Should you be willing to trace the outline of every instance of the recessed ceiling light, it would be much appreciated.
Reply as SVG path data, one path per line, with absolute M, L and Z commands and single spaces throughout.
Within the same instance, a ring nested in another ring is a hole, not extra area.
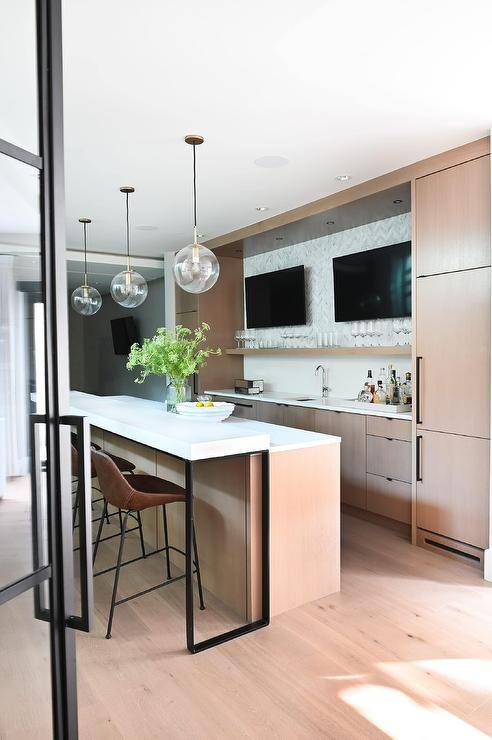
M 394 202 L 392 203 L 396 204 L 400 204 L 404 201 L 401 199 L 396 199 L 392 201 Z
M 288 164 L 290 162 L 286 157 L 274 155 L 275 156 L 263 156 L 253 161 L 258 166 L 266 168 L 275 168 L 282 167 Z
M 260 212 L 263 212 L 268 210 L 269 208 L 266 206 L 256 206 L 256 210 Z
M 340 175 L 339 175 L 334 178 L 340 182 L 346 182 L 350 180 L 351 179 L 351 175 L 344 174 Z
M 284 239 L 284 237 L 282 236 L 277 236 L 276 235 L 275 240 L 280 241 Z
M 203 238 L 207 235 L 203 233 L 198 233 L 197 236 L 199 238 Z
M 135 226 L 136 230 L 149 231 L 153 231 L 158 229 L 158 227 L 154 225 L 146 224 L 140 224 Z
M 334 225 L 335 223 L 335 221 L 331 220 L 330 220 L 326 222 L 326 225 Z

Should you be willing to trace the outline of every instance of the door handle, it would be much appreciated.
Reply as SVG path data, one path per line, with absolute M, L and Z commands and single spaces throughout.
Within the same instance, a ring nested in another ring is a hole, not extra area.
M 416 482 L 423 482 L 422 473 L 421 449 L 422 447 L 422 435 L 417 435 L 416 440 Z
M 421 379 L 421 366 L 422 356 L 416 356 L 416 386 L 415 390 L 416 410 L 416 424 L 422 424 L 421 412 L 420 411 L 421 393 L 420 389 Z
M 81 615 L 71 615 L 67 617 L 66 623 L 68 627 L 82 631 L 88 632 L 92 629 L 93 611 L 93 583 L 92 560 L 92 524 L 91 501 L 91 473 L 90 450 L 90 427 L 86 417 L 78 416 L 61 416 L 59 424 L 77 428 L 77 454 L 78 462 L 77 479 L 79 523 L 79 553 L 81 600 Z
M 43 517 L 39 499 L 39 495 L 42 489 L 41 475 L 42 469 L 42 463 L 39 452 L 40 448 L 39 425 L 46 424 L 46 416 L 42 414 L 30 414 L 30 423 L 31 475 L 31 524 L 32 546 L 32 560 L 33 572 L 45 565 L 45 554 L 43 550 Z M 34 600 L 34 614 L 37 619 L 44 621 L 50 621 L 50 611 L 46 601 L 45 583 L 39 583 L 33 588 Z

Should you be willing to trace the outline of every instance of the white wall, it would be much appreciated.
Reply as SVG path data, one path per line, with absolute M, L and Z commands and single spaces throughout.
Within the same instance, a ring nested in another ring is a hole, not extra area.
M 338 331 L 339 344 L 353 347 L 354 341 L 350 333 L 350 324 L 334 322 L 332 261 L 334 257 L 411 240 L 411 214 L 403 214 L 398 216 L 261 254 L 244 258 L 244 277 L 303 264 L 306 272 L 307 326 L 257 330 L 258 341 L 269 341 L 278 346 L 282 334 L 296 333 L 306 335 L 306 346 L 313 346 L 319 332 Z M 324 364 L 329 369 L 329 385 L 334 396 L 355 397 L 362 386 L 369 367 L 377 378 L 380 368 L 391 362 L 401 376 L 412 368 L 410 358 L 375 357 L 311 356 L 245 356 L 244 371 L 245 377 L 263 379 L 267 390 L 310 394 L 319 392 L 319 380 L 314 375 L 314 370 L 318 364 Z M 397 338 L 392 329 L 392 320 L 383 320 L 384 344 L 395 345 Z

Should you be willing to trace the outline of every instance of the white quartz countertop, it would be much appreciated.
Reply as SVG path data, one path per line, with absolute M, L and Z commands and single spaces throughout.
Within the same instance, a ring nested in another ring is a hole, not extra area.
M 322 434 L 233 417 L 219 423 L 212 424 L 189 420 L 166 411 L 163 403 L 127 396 L 99 396 L 72 390 L 70 394 L 70 414 L 87 416 L 89 424 L 158 450 L 192 461 L 267 450 L 275 452 L 314 446 L 340 443 L 340 438 Z
M 300 394 L 265 392 L 254 395 L 249 395 L 236 393 L 233 389 L 224 389 L 222 390 L 209 390 L 204 392 L 210 395 L 215 395 L 229 397 L 243 402 L 248 400 L 297 406 L 309 408 L 339 411 L 358 414 L 378 416 L 403 420 L 411 420 L 412 416 L 411 413 L 389 411 L 383 406 L 374 405 L 374 409 L 358 408 L 353 406 L 347 405 L 347 399 L 334 398 L 330 397 L 326 399 L 318 398 L 313 398 L 308 394 Z

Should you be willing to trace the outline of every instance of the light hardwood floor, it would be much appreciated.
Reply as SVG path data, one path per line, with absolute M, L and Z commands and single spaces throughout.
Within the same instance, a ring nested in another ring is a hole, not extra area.
M 399 534 L 348 516 L 344 518 L 344 535 L 342 592 L 281 615 L 266 629 L 194 657 L 184 651 L 183 591 L 180 584 L 120 608 L 112 641 L 103 640 L 104 624 L 98 619 L 94 635 L 78 637 L 81 736 L 85 738 L 317 738 L 353 738 L 488 737 L 492 732 L 492 588 L 482 581 L 476 569 L 409 545 Z
M 96 578 L 96 622 L 93 634 L 77 636 L 78 656 L 80 734 L 82 738 L 298 738 L 483 738 L 492 735 L 492 586 L 484 583 L 476 569 L 409 545 L 400 534 L 345 515 L 341 592 L 278 616 L 269 628 L 193 657 L 184 650 L 184 583 L 174 585 L 117 608 L 112 641 L 104 640 L 111 576 Z M 0 630 L 4 648 L 10 649 L 9 673 L 2 677 L 0 738 L 43 738 L 49 736 L 40 709 L 45 706 L 46 690 L 34 685 L 46 657 L 33 658 L 34 640 L 31 621 L 5 622 Z M 121 592 L 153 584 L 163 571 L 157 557 L 127 568 Z M 22 720 L 10 723 L 16 704 L 37 698 L 40 703 L 31 711 L 23 710 Z M 9 631 L 16 628 L 14 645 L 8 645 Z M 211 604 L 207 620 L 218 620 Z M 21 630 L 31 631 L 28 643 L 22 638 Z M 32 604 L 27 600 L 25 606 L 31 614 Z

